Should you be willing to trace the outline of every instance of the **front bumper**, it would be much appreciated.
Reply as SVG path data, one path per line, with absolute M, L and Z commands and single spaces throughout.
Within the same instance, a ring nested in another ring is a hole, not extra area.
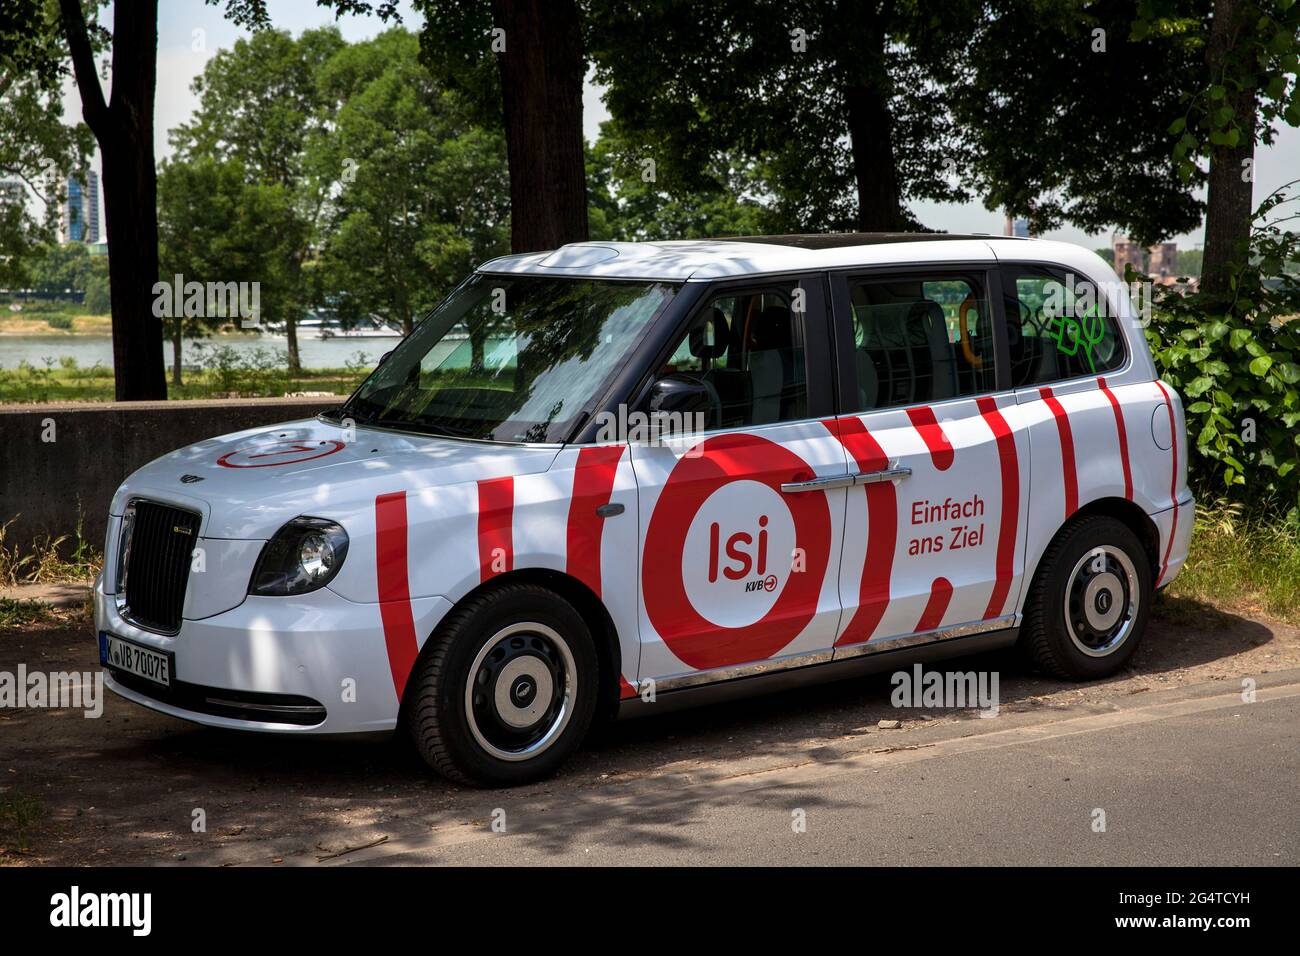
M 178 634 L 167 636 L 143 629 L 122 618 L 101 577 L 94 591 L 95 628 L 175 656 L 172 691 L 105 668 L 105 684 L 121 697 L 166 714 L 214 727 L 270 732 L 306 734 L 343 734 L 390 730 L 396 726 L 400 701 L 390 667 L 379 603 L 362 604 L 349 601 L 327 588 L 294 598 L 248 596 L 238 607 L 200 620 L 184 620 Z M 422 642 L 452 606 L 444 597 L 429 597 L 410 601 L 417 639 Z

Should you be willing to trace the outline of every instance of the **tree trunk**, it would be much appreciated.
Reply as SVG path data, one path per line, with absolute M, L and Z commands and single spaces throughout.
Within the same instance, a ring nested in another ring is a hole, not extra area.
M 299 373 L 301 369 L 296 328 L 296 315 L 287 315 L 285 320 L 287 353 L 287 363 L 288 371 L 295 374 Z
M 514 252 L 546 250 L 588 238 L 587 200 L 582 125 L 582 86 L 586 67 L 576 0 L 491 0 L 494 24 L 504 30 L 505 50 L 498 55 L 510 181 L 512 248 Z
M 153 312 L 153 286 L 158 280 L 158 235 L 156 205 L 156 177 L 153 136 L 157 48 L 157 0 L 115 4 L 114 10 L 111 99 L 105 104 L 79 0 L 60 0 L 61 17 L 83 106 L 83 117 L 99 143 L 102 158 L 105 224 L 108 249 L 116 400 L 122 401 L 167 399 L 162 322 Z
M 1204 251 L 1200 289 L 1203 294 L 1218 299 L 1228 299 L 1233 295 L 1230 282 L 1235 266 L 1243 264 L 1247 255 L 1253 215 L 1252 176 L 1257 118 L 1256 89 L 1248 88 L 1228 95 L 1225 103 L 1233 108 L 1243 132 L 1236 147 L 1218 146 L 1210 148 Z M 1211 77 L 1218 83 L 1236 40 L 1250 25 L 1247 21 L 1250 5 L 1239 0 L 1215 0 L 1206 57 Z
M 906 231 L 910 226 L 903 215 L 892 138 L 892 119 L 884 92 L 876 84 L 850 86 L 845 92 L 847 119 L 858 197 L 858 228 L 864 232 Z

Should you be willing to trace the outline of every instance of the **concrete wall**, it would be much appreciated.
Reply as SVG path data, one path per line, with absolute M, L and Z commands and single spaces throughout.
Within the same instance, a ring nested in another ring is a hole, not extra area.
M 102 547 L 110 499 L 125 477 L 140 466 L 172 450 L 211 437 L 243 429 L 307 418 L 341 403 L 342 397 L 107 403 L 76 403 L 0 406 L 0 523 L 16 518 L 7 533 L 6 544 L 28 548 L 34 537 L 46 533 L 60 535 L 74 531 L 80 504 L 84 536 L 98 548 Z M 56 441 L 42 441 L 48 419 L 54 421 Z

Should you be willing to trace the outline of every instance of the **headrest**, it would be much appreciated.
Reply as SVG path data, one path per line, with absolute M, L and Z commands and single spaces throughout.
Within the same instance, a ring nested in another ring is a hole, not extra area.
M 729 343 L 729 324 L 725 314 L 719 308 L 713 308 L 710 315 L 702 315 L 689 331 L 688 343 L 691 354 L 697 358 L 710 360 L 718 358 L 726 353 Z M 713 335 L 710 340 L 710 329 Z

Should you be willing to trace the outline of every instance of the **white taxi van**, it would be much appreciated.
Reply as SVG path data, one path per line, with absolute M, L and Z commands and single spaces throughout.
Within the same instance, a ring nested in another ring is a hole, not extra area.
M 1063 243 L 973 236 L 858 234 L 647 243 L 584 243 L 491 261 L 472 275 L 391 352 L 339 410 L 310 419 L 213 438 L 158 459 L 129 476 L 112 501 L 104 572 L 96 586 L 96 624 L 108 687 L 137 704 L 211 726 L 295 735 L 407 730 L 430 765 L 456 781 L 499 786 L 536 779 L 560 766 L 598 718 L 657 712 L 691 702 L 879 670 L 1018 642 L 1043 671 L 1080 680 L 1111 675 L 1131 658 L 1143 634 L 1154 591 L 1171 581 L 1185 561 L 1193 522 L 1182 403 L 1157 376 L 1128 292 L 1096 254 Z

